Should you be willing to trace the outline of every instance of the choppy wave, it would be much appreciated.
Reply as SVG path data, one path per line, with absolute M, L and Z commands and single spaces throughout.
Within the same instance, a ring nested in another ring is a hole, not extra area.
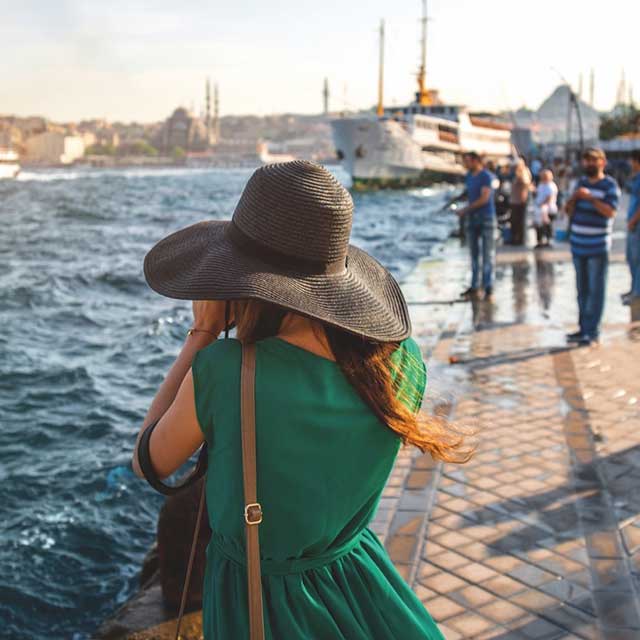
M 168 177 L 187 178 L 200 175 L 214 175 L 218 176 L 225 171 L 232 173 L 238 170 L 232 169 L 203 168 L 159 167 L 142 167 L 121 169 L 115 168 L 110 169 L 86 168 L 74 169 L 57 168 L 44 170 L 22 170 L 15 179 L 20 182 L 47 182 L 92 179 L 103 180 L 110 177 L 114 177 L 122 179 L 133 179 L 144 178 L 159 179 Z
M 0 612 L 2 639 L 89 638 L 99 623 L 136 590 L 140 564 L 153 540 L 161 499 L 130 472 L 129 463 L 136 433 L 154 393 L 175 356 L 190 321 L 190 304 L 159 297 L 145 285 L 141 261 L 150 247 L 167 233 L 205 218 L 230 217 L 250 170 L 139 169 L 23 171 L 17 181 L 0 182 L 0 311 L 3 321 L 0 339 Z M 437 213 L 445 193 L 434 188 L 402 192 L 356 193 L 353 242 L 372 253 L 401 279 L 420 258 L 448 236 L 452 219 Z

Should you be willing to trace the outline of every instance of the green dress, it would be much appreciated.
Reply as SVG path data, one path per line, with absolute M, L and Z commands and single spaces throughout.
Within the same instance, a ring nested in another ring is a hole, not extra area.
M 382 424 L 350 385 L 336 363 L 274 336 L 256 343 L 256 402 L 257 492 L 265 516 L 259 530 L 266 640 L 326 640 L 440 639 L 444 638 L 418 598 L 399 575 L 376 534 L 368 528 L 400 447 L 400 438 Z M 241 344 L 234 339 L 216 341 L 196 354 L 193 371 L 197 417 L 210 448 L 205 491 L 212 534 L 208 547 L 203 594 L 203 631 L 205 640 L 243 640 L 249 636 L 245 561 L 240 418 L 240 384 Z M 415 410 L 420 406 L 426 383 L 425 368 L 416 342 L 407 338 L 393 354 L 393 360 L 403 368 L 406 379 L 398 395 Z

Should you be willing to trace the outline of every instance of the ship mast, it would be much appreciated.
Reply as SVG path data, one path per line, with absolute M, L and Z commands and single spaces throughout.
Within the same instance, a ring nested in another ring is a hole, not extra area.
M 384 114 L 383 95 L 384 67 L 384 20 L 381 20 L 379 32 L 379 68 L 378 91 L 378 95 L 377 116 L 381 118 Z
M 429 92 L 426 87 L 426 50 L 427 28 L 428 17 L 427 12 L 427 0 L 423 0 L 422 34 L 421 41 L 421 64 L 418 75 L 418 91 L 416 95 L 416 100 L 418 104 L 426 106 L 431 105 L 432 101 Z

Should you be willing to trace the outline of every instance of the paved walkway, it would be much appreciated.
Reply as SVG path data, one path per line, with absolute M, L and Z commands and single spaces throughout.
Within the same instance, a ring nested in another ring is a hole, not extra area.
M 429 366 L 428 407 L 478 431 L 479 446 L 473 459 L 465 465 L 437 464 L 418 451 L 403 450 L 383 496 L 374 526 L 398 568 L 450 639 L 583 638 L 640 639 L 640 328 L 630 324 L 629 310 L 619 303 L 619 293 L 628 287 L 628 274 L 619 252 L 613 256 L 603 338 L 600 347 L 566 349 L 564 332 L 576 328 L 569 321 L 576 317 L 573 270 L 565 250 L 541 253 L 513 250 L 500 252 L 495 303 L 426 305 L 464 287 L 466 257 L 457 251 L 448 254 L 445 261 L 425 260 L 404 287 L 413 309 L 415 337 L 421 342 Z

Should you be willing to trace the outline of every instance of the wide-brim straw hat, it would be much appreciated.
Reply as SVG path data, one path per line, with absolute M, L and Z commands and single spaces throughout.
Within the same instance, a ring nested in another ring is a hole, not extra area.
M 364 251 L 349 244 L 353 213 L 353 202 L 349 193 L 329 171 L 319 165 L 305 161 L 292 161 L 264 166 L 256 170 L 247 183 L 230 221 L 213 220 L 200 222 L 173 233 L 160 241 L 149 251 L 144 260 L 144 273 L 148 283 L 155 291 L 170 298 L 196 300 L 255 299 L 270 302 L 310 318 L 316 319 L 358 335 L 381 342 L 400 341 L 410 336 L 411 328 L 407 305 L 399 285 L 386 268 Z

